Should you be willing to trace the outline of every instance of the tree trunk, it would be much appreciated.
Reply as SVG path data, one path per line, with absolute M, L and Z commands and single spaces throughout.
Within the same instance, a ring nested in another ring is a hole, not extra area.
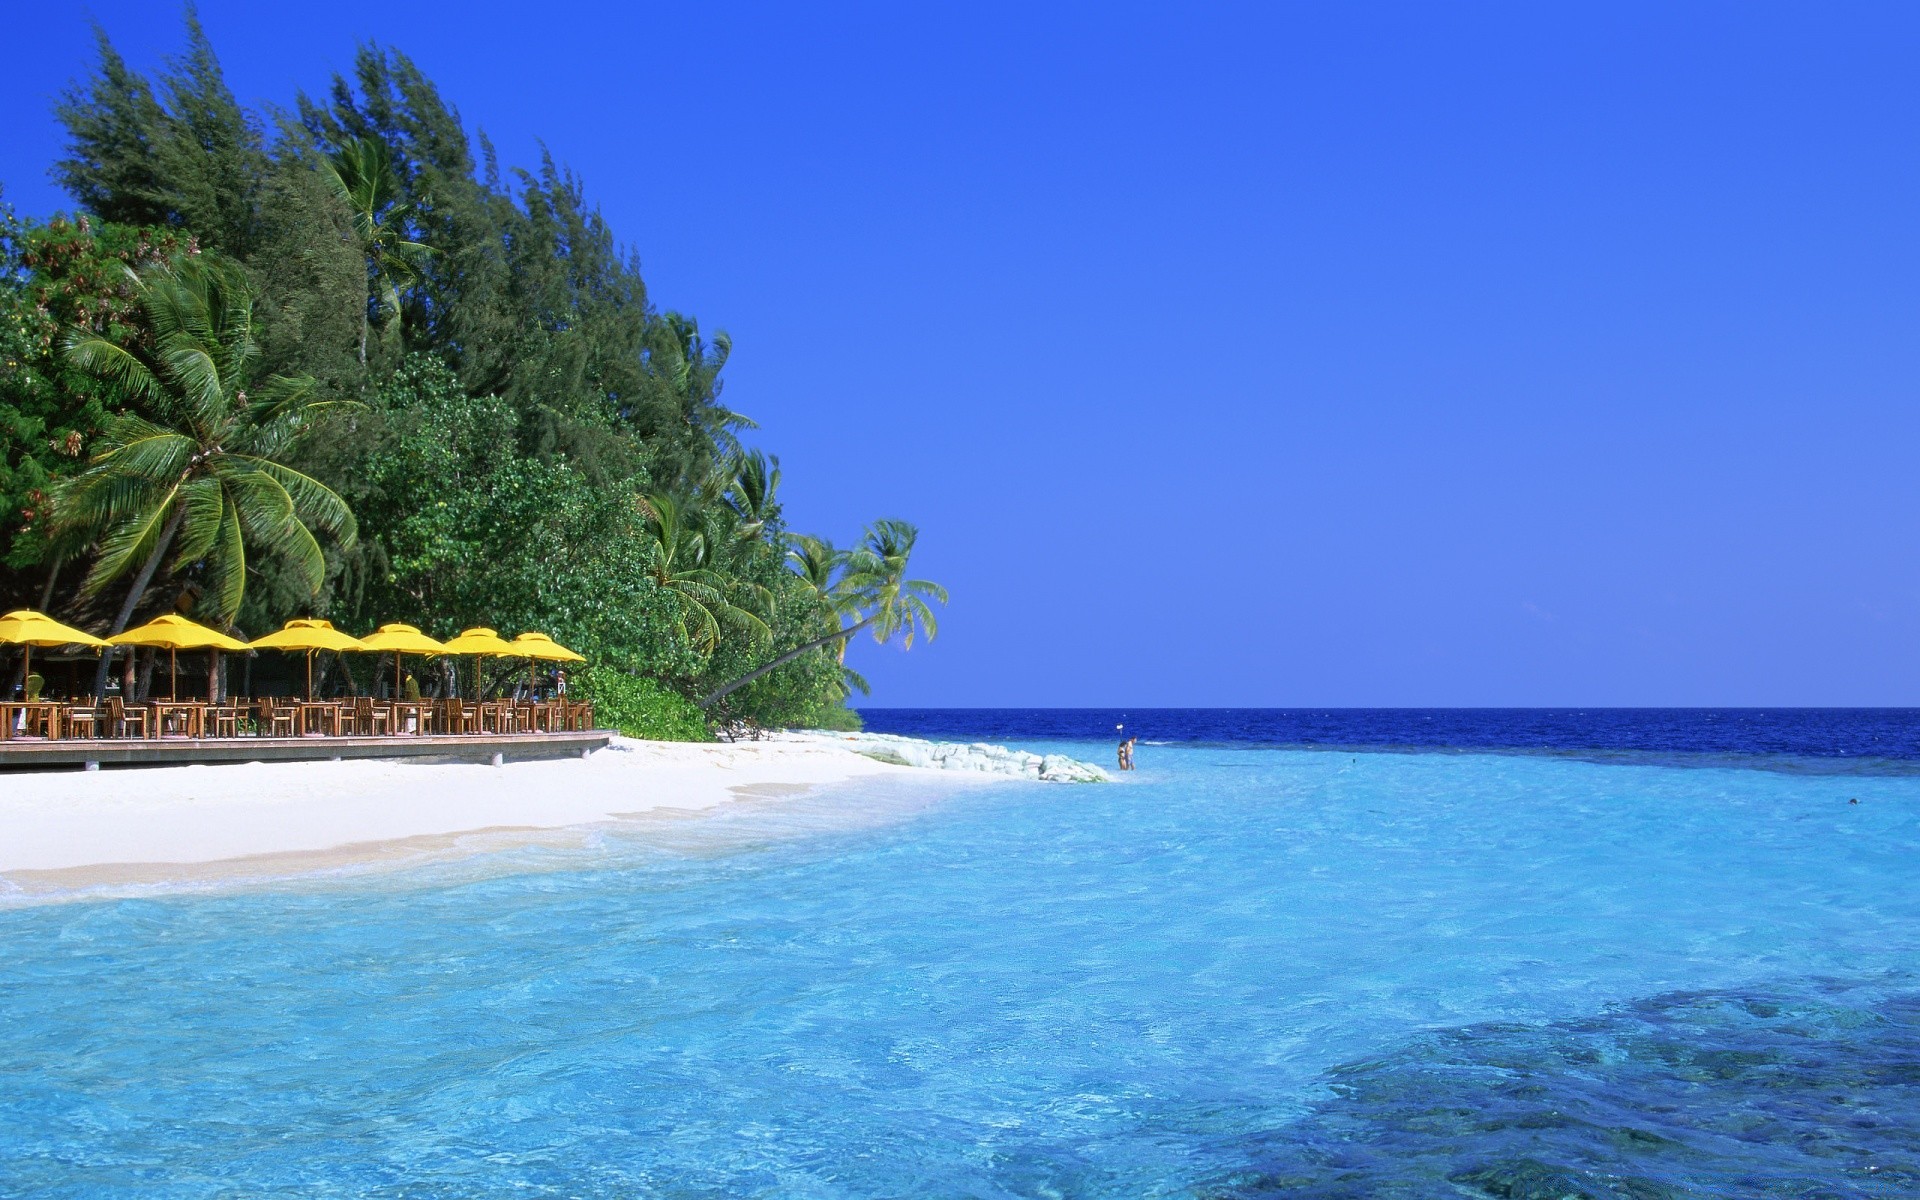
M 144 702 L 152 693 L 152 678 L 157 666 L 157 649 L 149 647 L 144 654 L 139 656 L 135 702 Z
M 132 614 L 143 596 L 185 516 L 185 504 L 176 501 L 174 512 L 169 518 L 158 542 L 139 572 L 108 633 L 109 637 L 125 631 Z M 110 649 L 103 651 L 96 674 L 94 692 L 96 698 L 103 696 L 114 652 Z
M 352 669 L 348 654 L 336 652 L 334 661 L 347 681 L 350 694 L 357 696 L 369 694 L 362 689 L 358 680 Z
M 709 708 L 730 693 L 755 681 L 783 665 L 798 658 L 814 649 L 827 645 L 837 640 L 845 640 L 878 621 L 878 613 L 858 623 L 821 638 L 815 639 L 779 656 L 770 662 L 722 686 L 699 702 L 699 707 L 703 709 Z
M 46 613 L 50 604 L 56 581 L 64 563 L 64 557 L 56 556 L 49 567 L 47 577 L 43 585 L 38 608 L 42 613 Z

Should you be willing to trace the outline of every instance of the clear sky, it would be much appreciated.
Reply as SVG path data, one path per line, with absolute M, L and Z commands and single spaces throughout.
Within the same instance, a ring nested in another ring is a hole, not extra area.
M 786 464 L 789 517 L 845 542 L 871 517 L 899 514 L 923 526 L 919 568 L 954 592 L 938 642 L 909 652 L 856 650 L 881 705 L 1907 704 L 1920 702 L 1920 360 L 1920 7 L 1891 3 L 927 6 L 406 3 L 275 6 L 208 0 L 201 14 L 242 100 L 261 105 L 322 88 L 365 38 L 405 49 L 510 162 L 531 162 L 544 139 L 642 256 L 654 299 L 735 336 L 727 396 Z M 0 94 L 0 184 L 27 214 L 64 204 L 45 175 L 61 144 L 48 103 L 91 63 L 88 11 L 141 67 L 180 47 L 177 13 L 164 4 L 95 0 L 14 11 Z

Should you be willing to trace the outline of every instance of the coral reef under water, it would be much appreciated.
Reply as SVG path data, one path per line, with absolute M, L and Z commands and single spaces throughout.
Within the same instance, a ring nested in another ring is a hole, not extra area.
M 1301 1198 L 1466 1196 L 1510 1200 L 1688 1200 L 1734 1196 L 1877 1200 L 1920 1195 L 1920 993 L 1905 979 L 1897 984 L 1823 981 L 1753 990 L 1674 994 L 1621 1006 L 1589 1019 L 1537 1025 L 1483 1024 L 1422 1035 L 1389 1054 L 1343 1065 L 1327 1076 L 1332 1096 L 1306 1118 L 1262 1136 L 1247 1148 L 1251 1166 L 1200 1191 L 1209 1200 L 1280 1196 Z

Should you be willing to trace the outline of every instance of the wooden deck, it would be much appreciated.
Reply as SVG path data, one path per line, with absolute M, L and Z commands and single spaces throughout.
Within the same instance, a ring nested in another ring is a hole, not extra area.
M 256 762 L 322 761 L 353 759 L 404 759 L 450 762 L 499 763 L 585 756 L 608 745 L 611 731 L 503 735 L 400 735 L 361 737 L 256 737 L 195 739 L 180 737 L 122 739 L 0 740 L 0 771 L 40 768 L 96 768 Z

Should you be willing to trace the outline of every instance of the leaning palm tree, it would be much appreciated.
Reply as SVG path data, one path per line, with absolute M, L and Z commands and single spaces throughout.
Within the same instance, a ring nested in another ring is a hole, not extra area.
M 710 542 L 697 516 L 685 503 L 665 493 L 648 493 L 639 500 L 652 555 L 651 573 L 656 585 L 673 600 L 677 630 L 697 652 L 707 656 L 718 646 L 723 626 L 743 632 L 751 641 L 763 641 L 771 635 L 764 621 L 752 611 L 733 602 L 727 595 L 733 582 L 713 565 Z M 770 602 L 764 588 L 754 587 L 754 594 L 764 605 Z
M 829 544 L 812 539 L 798 539 L 789 559 L 821 596 L 825 609 L 837 620 L 849 614 L 860 618 L 792 649 L 717 689 L 700 701 L 701 708 L 710 707 L 728 695 L 809 652 L 838 642 L 844 651 L 845 642 L 860 631 L 871 630 L 876 641 L 884 643 L 901 634 L 904 646 L 910 648 L 917 634 L 930 641 L 937 633 L 937 624 L 930 602 L 945 604 L 949 595 L 943 587 L 930 581 L 907 578 L 909 560 L 917 538 L 917 529 L 907 521 L 879 520 L 869 527 L 863 545 L 840 558 L 840 575 L 824 588 L 817 580 L 830 577 L 834 554 Z
M 402 199 L 403 187 L 386 142 L 376 138 L 353 138 L 322 162 L 322 173 L 335 197 L 346 206 L 367 261 L 369 294 L 362 305 L 359 361 L 364 368 L 373 308 L 379 306 L 385 328 L 394 329 L 399 314 L 401 290 L 421 280 L 420 262 L 432 248 L 404 237 L 403 228 L 416 209 L 413 203 Z
M 98 550 L 81 590 L 90 596 L 133 574 L 109 633 L 122 632 L 169 552 L 175 570 L 197 566 L 217 620 L 230 621 L 242 602 L 250 553 L 264 552 L 288 559 L 316 594 L 326 569 L 316 530 L 351 548 L 356 536 L 355 519 L 336 492 L 284 463 L 283 457 L 326 403 L 316 398 L 317 383 L 309 377 L 254 378 L 259 355 L 253 332 L 253 297 L 237 267 L 206 254 L 174 266 L 158 265 L 134 277 L 145 328 L 140 335 L 119 342 L 80 328 L 63 343 L 67 362 L 109 389 L 119 414 L 109 422 L 87 467 L 56 494 L 56 521 L 66 532 L 90 537 Z M 95 692 L 103 686 L 109 659 L 103 656 Z

